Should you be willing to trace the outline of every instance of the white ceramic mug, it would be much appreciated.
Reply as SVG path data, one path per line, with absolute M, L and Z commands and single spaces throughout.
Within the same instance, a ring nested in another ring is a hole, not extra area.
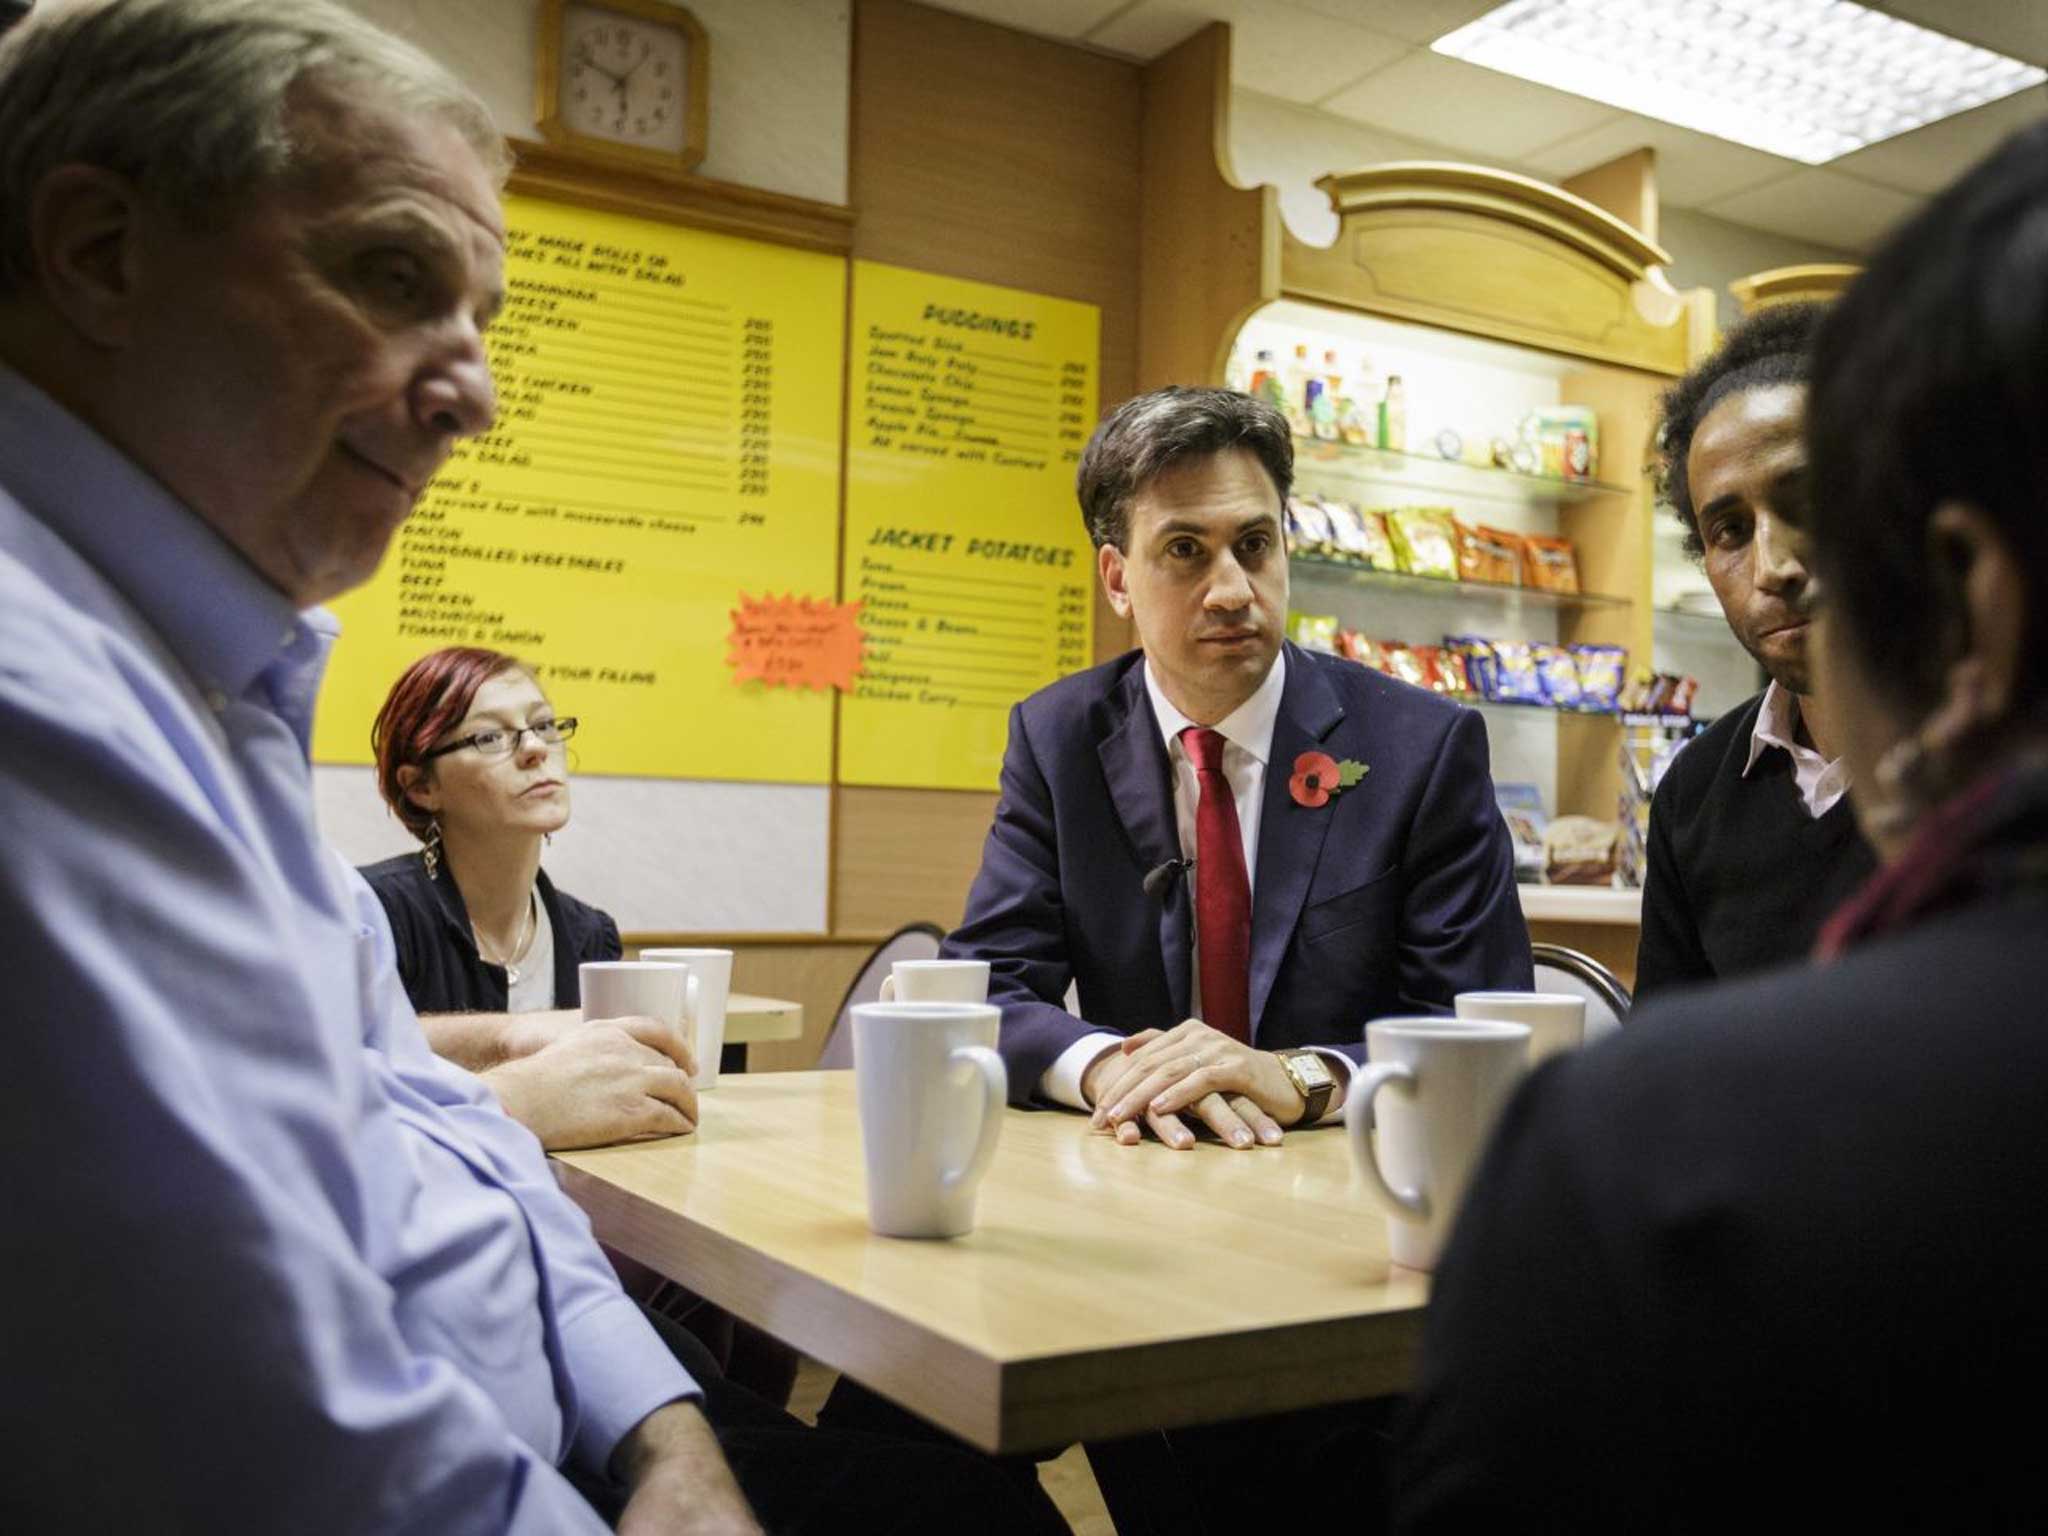
M 669 1026 L 686 1040 L 699 1004 L 699 981 L 684 964 L 638 960 L 585 962 L 578 967 L 582 1014 L 585 1021 L 633 1016 L 650 1017 Z
M 1366 1029 L 1368 1062 L 1353 1078 L 1346 1105 L 1347 1132 L 1355 1165 L 1388 1215 L 1390 1255 L 1395 1263 L 1422 1271 L 1434 1268 L 1493 1124 L 1527 1067 L 1529 1027 L 1515 1022 L 1418 1017 L 1377 1020 Z
M 855 1005 L 851 1011 L 855 1050 L 855 1071 L 871 1228 L 894 1237 L 950 1237 L 973 1228 L 976 1190 L 995 1151 L 1007 1095 L 1006 1071 L 995 1049 L 1000 1010 L 983 1002 L 893 1002 Z
M 980 960 L 931 959 L 894 961 L 891 974 L 882 980 L 879 999 L 885 1003 L 900 1001 L 953 1001 L 979 1003 L 987 1001 L 990 967 L 988 962 Z
M 1456 1016 L 1462 1019 L 1490 1019 L 1526 1024 L 1530 1030 L 1529 1062 L 1532 1067 L 1552 1055 L 1579 1048 L 1585 1040 L 1585 999 L 1567 994 L 1504 991 L 1459 993 L 1454 1000 Z
M 691 1011 L 694 1023 L 692 1046 L 699 1066 L 692 1085 L 701 1090 L 716 1086 L 724 1043 L 734 955 L 731 950 L 712 948 L 658 948 L 639 951 L 640 960 L 688 965 L 701 990 Z

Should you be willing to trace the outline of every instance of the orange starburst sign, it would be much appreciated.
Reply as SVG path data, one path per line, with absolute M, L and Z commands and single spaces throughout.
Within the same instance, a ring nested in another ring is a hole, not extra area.
M 852 689 L 861 671 L 863 635 L 858 623 L 859 601 L 844 604 L 792 595 L 751 597 L 741 592 L 739 606 L 732 611 L 727 661 L 737 683 L 758 682 L 773 686 Z

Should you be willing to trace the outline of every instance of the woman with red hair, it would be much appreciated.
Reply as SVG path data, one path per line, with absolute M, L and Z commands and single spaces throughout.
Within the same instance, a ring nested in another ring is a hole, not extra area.
M 580 964 L 620 958 L 622 945 L 611 917 L 555 888 L 539 865 L 543 844 L 569 823 L 570 803 L 564 744 L 576 731 L 576 718 L 558 716 L 533 675 L 512 656 L 482 648 L 457 646 L 424 656 L 399 677 L 376 718 L 372 736 L 379 786 L 387 805 L 423 847 L 361 870 L 390 918 L 402 982 L 437 1053 L 485 1076 L 509 1111 L 553 1149 L 688 1131 L 696 1119 L 689 1050 L 668 1028 L 648 1018 L 592 1022 L 547 1013 L 578 1006 Z

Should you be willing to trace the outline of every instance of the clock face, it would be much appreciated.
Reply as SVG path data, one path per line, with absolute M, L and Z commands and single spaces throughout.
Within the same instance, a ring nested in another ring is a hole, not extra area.
M 564 125 L 575 133 L 626 145 L 680 153 L 684 145 L 687 83 L 687 43 L 682 33 L 657 23 L 589 6 L 571 5 L 564 14 L 558 112 Z

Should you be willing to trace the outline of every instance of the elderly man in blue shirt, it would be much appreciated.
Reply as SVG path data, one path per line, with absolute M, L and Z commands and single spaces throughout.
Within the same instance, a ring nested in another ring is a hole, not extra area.
M 10 1529 L 460 1533 L 603 1530 L 580 1479 L 633 1532 L 760 1530 L 719 1444 L 763 1452 L 763 1511 L 779 1527 L 937 1528 L 943 1499 L 971 1492 L 978 1524 L 1033 1530 L 1048 1516 L 957 1453 L 830 1441 L 783 1419 L 725 1423 L 635 1305 L 629 1301 L 533 1142 L 473 1078 L 433 1056 L 397 983 L 385 919 L 366 887 L 323 848 L 313 822 L 307 751 L 313 702 L 334 624 L 312 607 L 364 580 L 455 441 L 493 419 L 483 331 L 501 301 L 503 144 L 481 104 L 433 62 L 325 0 L 90 0 L 39 11 L 0 42 L 0 910 L 9 955 L 7 1093 L 0 1134 L 10 1184 L 1 1297 L 0 1522 Z

